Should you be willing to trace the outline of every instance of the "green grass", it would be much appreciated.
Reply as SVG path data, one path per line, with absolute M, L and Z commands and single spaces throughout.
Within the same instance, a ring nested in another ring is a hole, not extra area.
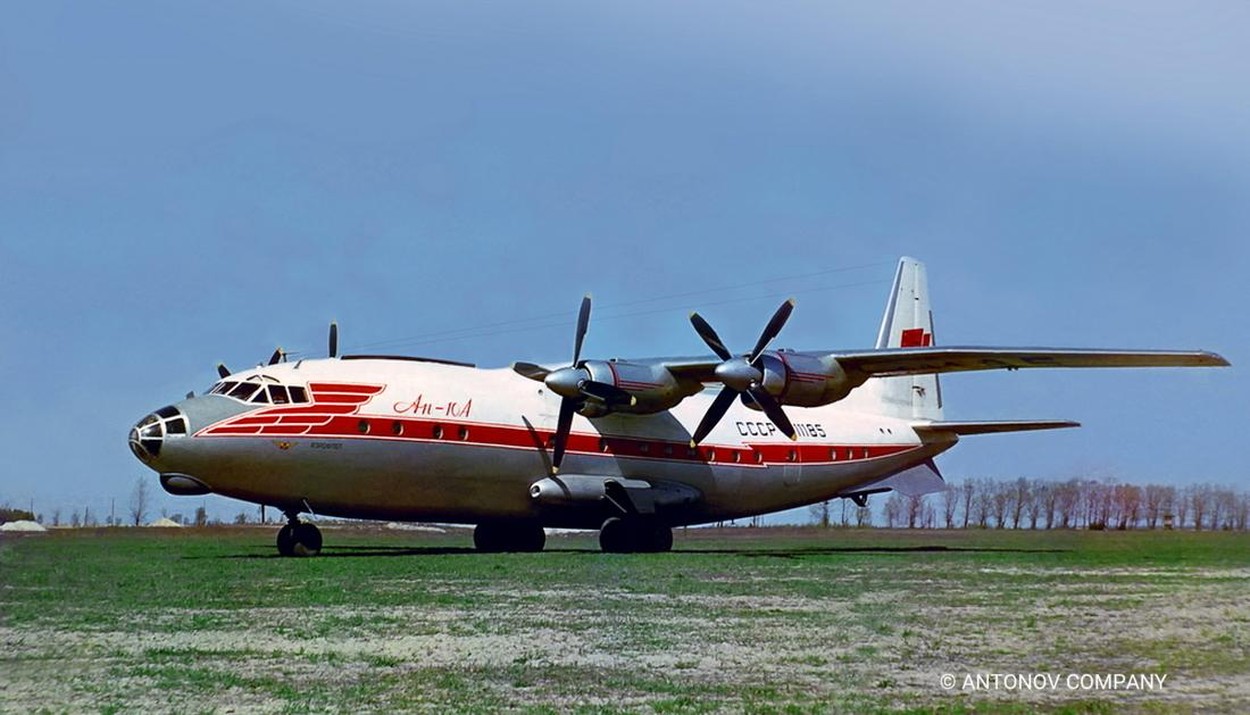
M 593 535 L 551 538 L 546 553 L 483 555 L 470 551 L 468 534 L 326 529 L 326 551 L 316 559 L 277 559 L 271 529 L 210 529 L 197 531 L 82 530 L 0 541 L 0 709 L 124 711 L 146 708 L 204 711 L 655 712 L 1092 712 L 1250 709 L 1244 690 L 1232 686 L 1250 676 L 1250 538 L 1236 533 L 939 531 L 744 529 L 678 531 L 675 553 L 654 555 L 599 554 Z M 1165 673 L 1169 687 L 1163 693 L 1056 690 L 1039 694 L 941 689 L 938 674 L 1007 673 Z

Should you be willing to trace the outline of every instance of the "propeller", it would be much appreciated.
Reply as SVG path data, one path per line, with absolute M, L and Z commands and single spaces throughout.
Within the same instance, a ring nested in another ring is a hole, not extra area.
M 338 357 L 338 327 L 337 322 L 331 321 L 329 331 L 328 352 L 329 358 L 334 358 Z
M 776 400 L 763 386 L 764 375 L 760 359 L 770 342 L 777 336 L 789 317 L 796 303 L 791 298 L 780 306 L 764 329 L 751 352 L 744 356 L 735 356 L 727 349 L 714 329 L 697 313 L 691 313 L 690 320 L 697 333 L 723 362 L 713 370 L 723 387 L 692 435 L 691 445 L 695 446 L 707 436 L 725 414 L 736 396 L 741 394 L 756 404 L 781 431 L 793 440 L 797 438 L 794 428 Z
M 280 346 L 275 349 L 275 350 L 270 357 L 267 364 L 271 366 L 276 364 L 284 359 L 285 354 Z
M 222 379 L 226 378 L 230 376 L 231 372 L 224 363 L 218 363 L 216 367 L 217 371 L 219 375 Z
M 572 360 L 569 366 L 552 370 L 529 362 L 516 362 L 511 366 L 515 372 L 529 379 L 542 382 L 554 393 L 560 395 L 561 399 L 551 461 L 553 475 L 557 474 L 563 459 L 574 413 L 584 405 L 588 399 L 593 399 L 610 406 L 636 404 L 636 398 L 628 392 L 613 385 L 596 381 L 580 359 L 580 355 L 588 327 L 591 308 L 591 296 L 586 294 L 582 301 L 577 320 Z

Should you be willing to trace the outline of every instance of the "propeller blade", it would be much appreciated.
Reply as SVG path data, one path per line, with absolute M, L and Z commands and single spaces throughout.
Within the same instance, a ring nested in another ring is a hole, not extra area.
M 635 397 L 625 390 L 606 383 L 587 380 L 581 383 L 579 387 L 581 393 L 610 405 L 634 405 L 637 401 Z
M 579 312 L 576 330 L 572 366 L 577 367 L 579 360 L 585 335 L 587 333 L 591 307 L 591 296 L 587 293 L 583 298 Z
M 337 322 L 332 321 L 330 325 L 329 334 L 329 341 L 328 352 L 330 358 L 336 358 L 338 355 L 338 329 Z
M 707 436 L 724 415 L 738 393 L 732 388 L 726 386 L 722 389 L 697 427 L 691 439 L 691 447 L 695 446 Z
M 766 391 L 762 386 L 757 386 L 750 389 L 747 393 L 764 412 L 773 423 L 791 440 L 797 440 L 797 435 L 787 416 L 771 394 Z
M 513 371 L 520 375 L 529 379 L 541 382 L 551 371 L 548 369 L 532 363 L 518 361 L 513 363 L 511 367 Z
M 552 475 L 557 474 L 565 453 L 566 443 L 570 432 L 573 415 L 577 407 L 576 401 L 568 398 L 562 398 L 561 403 L 552 455 Z
M 761 335 L 750 355 L 749 362 L 754 363 L 772 340 L 777 336 L 787 321 L 795 305 L 795 300 L 791 298 L 784 302 L 775 313 Z
M 229 377 L 231 373 L 224 363 L 218 363 L 216 367 L 217 371 L 219 375 L 222 379 Z
M 275 350 L 269 359 L 267 364 L 272 366 L 278 363 L 282 358 L 284 354 L 280 346 L 275 349 Z
M 689 319 L 699 335 L 715 354 L 723 360 L 728 360 L 732 358 L 730 351 L 726 348 L 713 328 L 696 312 L 692 312 Z

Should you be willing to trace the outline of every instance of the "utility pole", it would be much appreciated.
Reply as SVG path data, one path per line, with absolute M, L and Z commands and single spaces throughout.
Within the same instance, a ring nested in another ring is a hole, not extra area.
M 115 497 L 110 499 L 110 514 L 109 525 L 112 526 L 116 525 L 115 516 Z

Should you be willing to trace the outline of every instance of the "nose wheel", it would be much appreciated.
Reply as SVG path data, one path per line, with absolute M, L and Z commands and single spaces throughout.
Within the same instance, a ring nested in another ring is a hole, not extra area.
M 284 557 L 301 556 L 316 556 L 321 550 L 323 541 L 320 530 L 314 524 L 300 522 L 296 514 L 287 514 L 289 521 L 279 530 L 276 541 L 279 554 Z

